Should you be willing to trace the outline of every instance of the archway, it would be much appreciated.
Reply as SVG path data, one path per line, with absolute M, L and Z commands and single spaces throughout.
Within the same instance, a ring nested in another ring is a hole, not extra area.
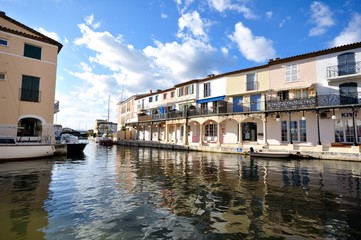
M 27 117 L 29 118 L 24 118 L 20 119 L 18 123 L 18 127 L 17 136 L 21 137 L 24 136 L 30 136 L 28 137 L 35 136 L 41 136 L 42 128 L 42 123 L 40 119 L 35 118 Z

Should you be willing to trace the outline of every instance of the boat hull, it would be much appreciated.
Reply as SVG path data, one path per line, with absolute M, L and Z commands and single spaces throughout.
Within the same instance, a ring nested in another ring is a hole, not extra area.
M 38 158 L 44 157 L 53 156 L 55 151 L 55 147 L 53 145 L 49 144 L 8 144 L 0 144 L 0 160 L 22 160 Z
M 255 157 L 270 158 L 288 158 L 292 157 L 292 154 L 287 152 L 251 152 L 250 155 L 251 157 Z
M 67 154 L 70 155 L 74 155 L 83 153 L 83 151 L 85 148 L 87 144 L 88 143 L 69 143 L 65 144 L 67 145 Z

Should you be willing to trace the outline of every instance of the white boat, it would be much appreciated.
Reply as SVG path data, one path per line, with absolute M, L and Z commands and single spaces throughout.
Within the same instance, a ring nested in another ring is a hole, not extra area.
M 276 158 L 290 158 L 294 155 L 292 153 L 286 152 L 266 152 L 260 151 L 262 152 L 250 152 L 250 156 L 253 157 L 259 157 Z
M 88 143 L 88 142 L 89 141 L 80 139 L 80 132 L 72 130 L 73 131 L 65 132 L 61 133 L 60 138 L 61 136 L 60 142 L 61 144 L 65 144 L 67 147 L 67 154 L 70 155 L 77 155 L 83 153 L 83 151 Z
M 293 156 L 293 154 L 289 152 L 275 152 L 259 150 L 260 151 L 254 151 L 253 147 L 251 147 L 250 150 L 249 155 L 252 157 L 257 157 L 274 158 L 289 158 Z
M 0 137 L 0 160 L 25 160 L 44 157 L 53 156 L 55 151 L 55 146 L 51 144 L 33 143 L 21 143 L 15 142 L 15 140 L 11 138 L 7 137 Z

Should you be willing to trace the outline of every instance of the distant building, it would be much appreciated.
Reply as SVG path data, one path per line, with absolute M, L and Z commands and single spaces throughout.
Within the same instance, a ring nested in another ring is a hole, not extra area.
M 62 44 L 46 36 L 7 16 L 4 12 L 0 12 L 0 107 L 1 111 L 0 120 L 0 135 L 6 136 L 17 137 L 18 140 L 25 139 L 32 141 L 37 141 L 41 139 L 47 139 L 47 141 L 55 142 L 53 121 L 54 117 L 55 88 L 56 84 L 57 57 L 62 47 Z
M 106 121 L 108 120 L 96 119 L 96 122 L 94 128 L 94 133 L 97 137 L 101 137 L 104 135 L 112 135 L 112 134 L 117 132 L 117 123 L 110 122 Z

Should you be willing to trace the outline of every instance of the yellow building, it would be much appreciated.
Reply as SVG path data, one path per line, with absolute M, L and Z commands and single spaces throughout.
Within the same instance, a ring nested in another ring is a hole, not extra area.
M 17 141 L 37 141 L 41 140 L 54 141 L 54 129 L 53 124 L 56 80 L 57 58 L 58 54 L 62 48 L 62 44 L 42 34 L 7 16 L 4 12 L 0 12 L 0 116 L 0 136 L 6 136 L 17 137 Z

